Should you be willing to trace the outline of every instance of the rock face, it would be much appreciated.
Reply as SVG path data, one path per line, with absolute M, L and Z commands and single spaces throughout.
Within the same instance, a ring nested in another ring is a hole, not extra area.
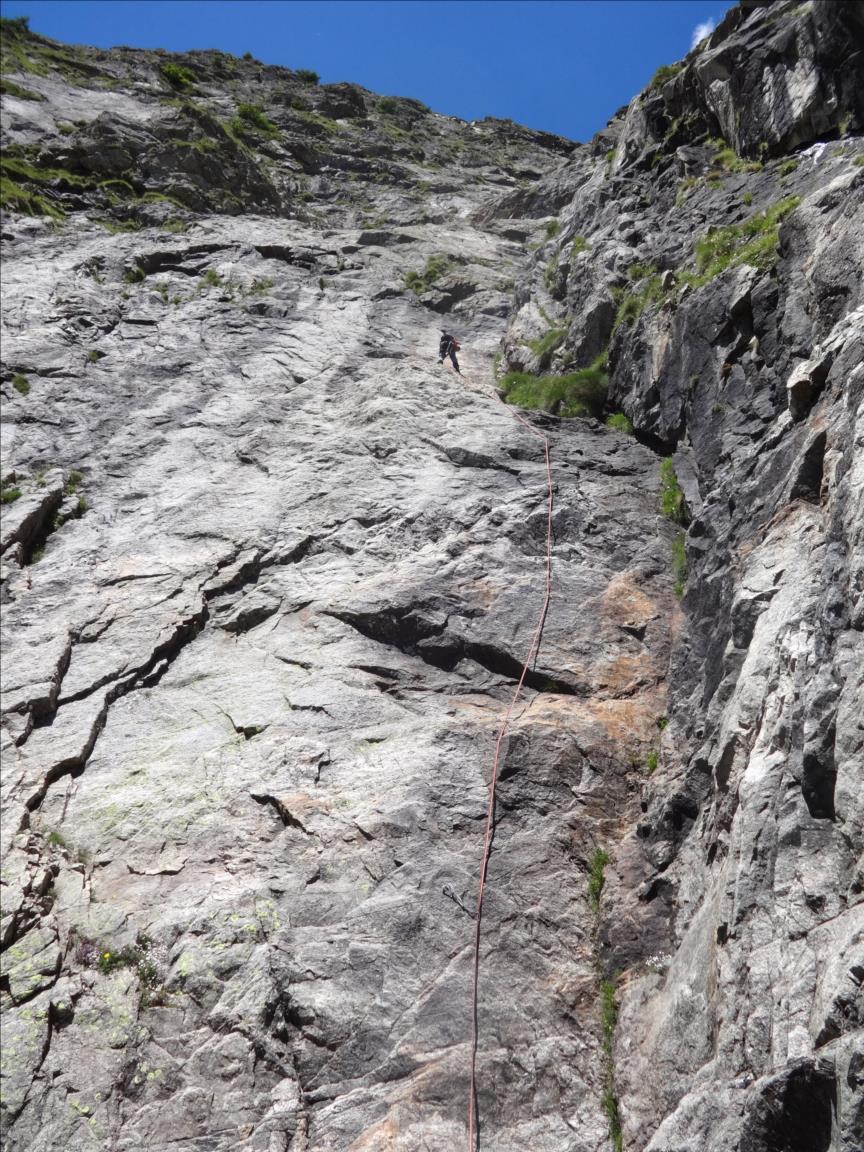
M 3 1147 L 8 1152 L 74 1150 L 450 1151 L 465 1146 L 476 890 L 493 747 L 542 604 L 547 494 L 542 443 L 502 401 L 519 373 L 541 375 L 545 408 L 528 416 L 550 438 L 555 486 L 552 605 L 504 749 L 480 951 L 478 1082 L 479 1148 L 547 1152 L 851 1152 L 864 1146 L 864 642 L 864 203 L 861 10 L 855 3 L 783 3 L 734 8 L 715 33 L 584 147 L 500 121 L 458 122 L 423 107 L 224 55 L 71 49 L 4 25 L 3 170 Z M 605 368 L 612 421 L 562 416 L 565 382 Z M 434 363 L 442 324 L 461 339 L 463 379 Z

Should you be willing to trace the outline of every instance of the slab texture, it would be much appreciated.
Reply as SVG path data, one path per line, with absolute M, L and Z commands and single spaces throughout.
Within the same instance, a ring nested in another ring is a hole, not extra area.
M 713 34 L 584 146 L 493 119 L 468 124 L 346 84 L 315 86 L 289 71 L 219 54 L 76 49 L 4 29 L 4 164 L 2 428 L 2 1116 L 4 1152 L 386 1152 L 448 1152 L 465 1146 L 476 890 L 494 744 L 543 602 L 547 485 L 542 443 L 502 399 L 509 371 L 567 377 L 604 358 L 608 413 L 626 414 L 636 434 L 567 411 L 555 396 L 526 416 L 550 438 L 554 485 L 553 593 L 539 648 L 504 744 L 480 948 L 478 1106 L 482 1152 L 855 1152 L 864 1146 L 864 168 L 864 23 L 857 3 L 735 7 Z M 461 341 L 462 378 L 436 362 L 443 326 Z

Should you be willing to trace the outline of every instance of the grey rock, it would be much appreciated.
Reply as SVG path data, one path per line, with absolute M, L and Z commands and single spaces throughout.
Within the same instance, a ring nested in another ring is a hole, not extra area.
M 16 75 L 44 100 L 3 99 L 3 147 L 57 173 L 24 189 L 65 213 L 54 228 L 13 210 L 4 219 L 3 381 L 25 371 L 29 395 L 4 388 L 3 472 L 23 493 L 3 508 L 3 1141 L 8 1152 L 175 1150 L 452 1149 L 465 1143 L 477 878 L 493 750 L 543 602 L 547 485 L 541 430 L 550 438 L 554 484 L 552 604 L 502 751 L 494 841 L 480 931 L 478 1085 L 481 1149 L 590 1152 L 613 1148 L 616 1109 L 627 1152 L 812 1152 L 862 1147 L 864 807 L 864 365 L 859 13 L 852 3 L 737 7 L 671 78 L 639 97 L 586 146 L 491 119 L 468 124 L 346 85 L 311 86 L 291 72 L 225 56 L 54 47 L 45 74 Z M 492 364 L 500 348 L 506 369 L 571 373 L 608 351 L 609 401 L 635 424 L 635 438 L 591 420 L 516 412 L 501 401 Z M 794 193 L 774 240 L 706 277 L 693 247 L 711 228 L 736 228 Z M 660 515 L 660 456 L 671 456 L 684 497 L 679 524 Z M 435 364 L 443 324 L 462 341 L 462 380 Z M 178 108 L 165 63 L 189 68 L 196 100 Z M 688 571 L 679 603 L 673 555 L 683 540 Z M 740 160 L 717 171 L 718 131 Z M 271 128 L 242 119 L 239 105 L 258 104 Z M 43 60 L 46 41 L 26 36 L 26 50 Z

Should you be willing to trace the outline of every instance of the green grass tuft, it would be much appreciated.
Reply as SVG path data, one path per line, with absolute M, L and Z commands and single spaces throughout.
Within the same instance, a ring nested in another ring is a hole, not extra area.
M 588 249 L 590 245 L 586 239 L 580 235 L 576 235 L 571 242 L 571 256 L 575 256 Z
M 668 81 L 678 74 L 684 67 L 683 63 L 662 64 L 655 72 L 649 85 L 649 90 L 653 90 L 661 87 Z
M 599 913 L 601 895 L 605 882 L 605 869 L 610 859 L 608 853 L 602 849 L 596 849 L 589 860 L 589 868 L 588 891 L 590 905 L 595 915 Z
M 46 216 L 56 221 L 61 220 L 65 215 L 60 207 L 39 194 L 35 193 L 4 175 L 0 175 L 0 206 L 4 210 L 15 211 L 30 216 Z
M 606 422 L 607 426 L 631 436 L 634 434 L 634 428 L 632 423 L 624 413 L 615 413 L 607 417 Z
M 544 232 L 547 239 L 553 238 L 559 234 L 561 229 L 560 221 L 556 219 L 553 219 L 546 222 L 544 226 Z
M 269 139 L 275 139 L 281 134 L 277 125 L 267 117 L 260 106 L 247 103 L 239 103 L 237 109 L 237 115 L 231 122 L 231 127 L 238 131 L 251 130 Z
M 508 402 L 516 406 L 529 409 L 541 409 L 563 417 L 584 416 L 601 417 L 606 400 L 608 379 L 602 367 L 592 366 L 564 376 L 536 376 L 520 372 L 509 372 L 499 381 Z
M 8 487 L 4 487 L 0 493 L 0 503 L 5 504 L 9 504 L 17 500 L 21 497 L 21 490 L 13 485 Z
M 307 69 L 297 69 L 295 74 L 302 82 L 317 86 L 320 80 L 319 74 L 313 70 Z
M 429 257 L 422 273 L 412 271 L 406 274 L 404 278 L 405 285 L 418 296 L 430 290 L 431 287 L 449 272 L 451 265 L 451 260 L 447 255 L 437 254 Z
M 162 77 L 169 85 L 177 91 L 187 91 L 193 88 L 197 82 L 197 75 L 187 67 L 170 62 L 162 62 L 159 70 Z
M 613 325 L 613 331 L 624 325 L 629 326 L 633 324 L 648 307 L 663 300 L 665 295 L 659 274 L 653 274 L 639 281 L 635 287 L 625 290 L 621 296 Z M 641 269 L 649 266 L 633 266 Z
M 763 163 L 759 161 L 747 161 L 738 156 L 734 149 L 728 146 L 724 139 L 716 138 L 708 142 L 715 150 L 713 161 L 715 167 L 731 173 L 759 172 L 763 167 Z M 718 175 L 715 170 L 711 175 Z
M 0 94 L 6 95 L 29 101 L 40 102 L 44 101 L 45 97 L 21 86 L 12 81 L 5 78 L 0 78 Z
M 567 333 L 567 329 L 551 327 L 540 339 L 527 341 L 527 345 L 541 362 L 545 363 L 551 355 L 564 341 Z
M 609 1127 L 610 1137 L 614 1152 L 623 1152 L 623 1138 L 618 1101 L 615 1089 L 613 1059 L 613 1049 L 614 1033 L 618 1019 L 618 1008 L 614 981 L 602 980 L 600 987 L 600 1012 L 602 1036 L 602 1048 L 604 1060 L 605 1086 L 601 1102 Z
M 659 754 L 655 751 L 647 753 L 645 766 L 648 773 L 651 774 L 657 769 L 659 761 Z
M 674 591 L 679 600 L 683 595 L 688 572 L 686 554 L 685 537 L 683 531 L 674 538 L 672 545 L 672 560 L 675 579 Z
M 722 227 L 713 230 L 696 242 L 694 249 L 697 273 L 683 273 L 681 278 L 695 287 L 703 286 L 728 269 L 744 264 L 750 264 L 763 271 L 770 270 L 777 261 L 780 223 L 801 203 L 799 196 L 789 196 L 751 217 L 741 224 Z
M 686 524 L 687 520 L 686 506 L 683 492 L 679 484 L 675 471 L 673 460 L 668 456 L 662 460 L 660 465 L 661 487 L 661 507 L 664 516 L 675 523 Z

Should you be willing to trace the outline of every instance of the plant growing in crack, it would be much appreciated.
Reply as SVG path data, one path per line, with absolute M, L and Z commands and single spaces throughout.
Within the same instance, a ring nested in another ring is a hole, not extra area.
M 74 955 L 77 962 L 87 968 L 96 969 L 104 975 L 110 975 L 121 969 L 133 969 L 138 979 L 140 988 L 139 1001 L 141 1008 L 162 1005 L 166 1002 L 168 994 L 164 986 L 169 964 L 168 946 L 164 944 L 157 944 L 146 934 L 138 932 L 134 945 L 116 947 L 82 936 L 76 938 Z
M 597 848 L 589 859 L 589 876 L 588 885 L 589 901 L 595 917 L 599 916 L 601 895 L 605 882 L 605 869 L 610 859 L 608 853 L 603 849 Z
M 588 859 L 588 895 L 595 922 L 593 935 L 594 945 L 594 964 L 598 982 L 601 1034 L 601 1047 L 603 1071 L 603 1089 L 601 1104 L 609 1126 L 609 1134 L 614 1152 L 623 1152 L 623 1139 L 617 1094 L 615 1088 L 614 1055 L 614 1034 L 618 1016 L 616 989 L 617 973 L 611 981 L 604 974 L 600 953 L 599 926 L 602 893 L 605 883 L 605 870 L 610 861 L 610 857 L 606 849 L 596 848 Z

